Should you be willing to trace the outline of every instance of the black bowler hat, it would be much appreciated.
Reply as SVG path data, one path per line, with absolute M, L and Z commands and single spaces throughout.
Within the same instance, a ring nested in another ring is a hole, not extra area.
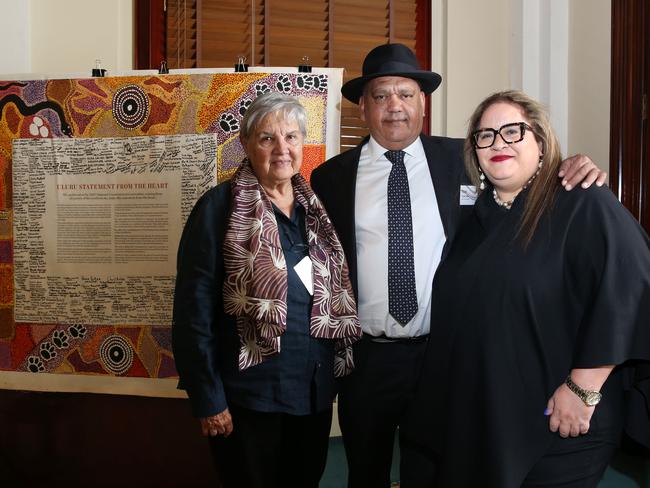
M 397 76 L 409 78 L 418 82 L 423 92 L 428 95 L 434 91 L 440 84 L 442 80 L 440 75 L 431 71 L 421 70 L 414 53 L 405 45 L 396 43 L 380 45 L 369 52 L 364 60 L 362 70 L 363 76 L 350 80 L 342 86 L 341 91 L 344 97 L 357 105 L 362 93 L 365 83 L 374 78 L 385 76 Z

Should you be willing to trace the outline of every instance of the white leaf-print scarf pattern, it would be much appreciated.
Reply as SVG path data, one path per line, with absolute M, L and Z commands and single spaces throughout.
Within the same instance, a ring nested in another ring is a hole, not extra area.
M 286 329 L 287 295 L 287 270 L 272 204 L 253 172 L 249 161 L 245 160 L 232 178 L 232 198 L 231 213 L 224 241 L 225 278 L 223 287 L 224 311 L 237 317 L 237 326 L 240 339 L 239 369 L 243 370 L 260 363 L 272 355 L 280 352 L 280 337 Z M 312 261 L 314 293 L 310 322 L 311 337 L 336 339 L 334 372 L 337 377 L 349 374 L 354 367 L 351 346 L 361 335 L 356 306 L 342 247 L 331 222 L 322 205 L 301 174 L 292 176 L 294 197 L 306 210 L 306 225 L 310 257 Z

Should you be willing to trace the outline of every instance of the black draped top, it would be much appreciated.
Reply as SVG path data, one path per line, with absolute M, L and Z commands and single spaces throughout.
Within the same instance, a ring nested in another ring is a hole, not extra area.
M 495 204 L 490 190 L 483 193 L 476 202 L 474 215 L 461 228 L 446 260 L 441 265 L 434 280 L 432 329 L 417 406 L 422 412 L 421 441 L 440 456 L 440 486 L 471 487 L 482 486 L 517 487 L 559 434 L 551 432 L 544 411 L 548 400 L 573 368 L 588 368 L 637 360 L 650 360 L 650 253 L 648 236 L 608 189 L 594 187 L 587 190 L 557 191 L 553 208 L 541 218 L 533 238 L 526 248 L 516 236 L 527 193 L 520 194 L 510 211 Z M 596 408 L 589 433 L 616 441 L 623 423 L 623 367 L 618 367 L 603 386 L 603 400 Z

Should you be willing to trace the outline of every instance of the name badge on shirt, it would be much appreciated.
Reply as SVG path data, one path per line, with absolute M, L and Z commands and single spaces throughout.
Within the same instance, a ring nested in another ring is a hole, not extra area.
M 305 256 L 299 263 L 294 266 L 294 270 L 309 293 L 309 294 L 313 296 L 313 287 L 312 266 L 312 262 L 309 256 Z
M 473 185 L 460 185 L 460 199 L 459 204 L 462 206 L 470 205 L 474 205 L 478 195 L 477 194 L 476 187 Z

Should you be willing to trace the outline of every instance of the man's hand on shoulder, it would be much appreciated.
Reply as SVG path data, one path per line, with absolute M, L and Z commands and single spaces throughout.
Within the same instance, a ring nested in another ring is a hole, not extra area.
M 558 177 L 562 178 L 562 185 L 568 191 L 574 188 L 579 184 L 584 188 L 588 188 L 595 182 L 597 186 L 601 186 L 606 182 L 608 174 L 598 168 L 592 160 L 586 155 L 578 154 L 565 159 L 561 164 Z

